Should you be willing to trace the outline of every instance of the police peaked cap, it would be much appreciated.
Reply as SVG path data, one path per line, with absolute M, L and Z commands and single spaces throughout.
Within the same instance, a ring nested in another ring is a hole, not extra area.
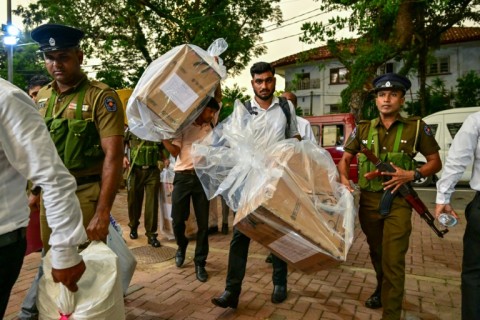
M 74 47 L 78 47 L 80 41 L 84 36 L 84 32 L 80 30 L 73 27 L 57 24 L 45 24 L 36 28 L 31 31 L 31 38 L 35 41 L 39 43 L 40 47 L 40 51 L 46 52 L 70 48 Z
M 388 73 L 379 76 L 373 80 L 374 92 L 377 92 L 381 90 L 390 89 L 397 89 L 405 92 L 409 90 L 411 86 L 411 83 L 409 79 L 401 75 L 393 73 Z

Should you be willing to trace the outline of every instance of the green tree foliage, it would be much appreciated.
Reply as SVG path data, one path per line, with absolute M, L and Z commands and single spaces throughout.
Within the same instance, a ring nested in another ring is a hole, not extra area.
M 222 89 L 222 99 L 222 109 L 220 110 L 219 121 L 223 121 L 226 118 L 233 112 L 235 100 L 239 100 L 243 102 L 247 101 L 251 99 L 251 97 L 244 93 L 248 90 L 244 87 L 240 88 L 237 84 L 234 84 L 232 88 L 226 87 Z
M 446 89 L 444 81 L 443 82 L 440 78 L 436 78 L 432 81 L 432 85 L 427 87 L 424 98 L 426 110 L 426 115 L 451 108 L 451 102 L 453 98 L 453 93 Z M 404 106 L 404 111 L 411 116 L 422 116 L 421 112 L 420 97 L 417 93 L 417 100 L 407 102 L 405 108 Z
M 363 0 L 322 0 L 319 7 L 325 12 L 340 12 L 344 14 L 333 17 L 326 22 L 305 23 L 302 28 L 304 34 L 301 39 L 308 43 L 322 42 L 326 41 L 330 50 L 349 71 L 348 75 L 349 85 L 342 93 L 342 103 L 351 110 L 357 117 L 361 117 L 361 110 L 368 98 L 371 82 L 375 76 L 379 67 L 391 59 L 402 60 L 404 67 L 397 72 L 405 75 L 415 66 L 420 76 L 421 92 L 425 86 L 426 61 L 429 49 L 436 48 L 439 44 L 441 34 L 456 24 L 468 20 L 480 21 L 480 16 L 475 10 L 480 0 L 440 0 L 422 1 L 400 0 L 377 0 L 373 1 Z M 359 37 L 355 39 L 336 39 L 339 30 L 348 30 L 357 33 Z
M 115 86 L 134 85 L 146 66 L 164 53 L 176 46 L 187 43 L 197 45 L 205 50 L 217 38 L 223 37 L 229 44 L 228 50 L 221 56 L 230 74 L 236 75 L 249 63 L 251 59 L 266 52 L 266 46 L 255 46 L 261 39 L 261 33 L 265 31 L 264 22 L 268 21 L 276 23 L 281 23 L 281 11 L 277 4 L 281 0 L 191 0 L 187 1 L 173 0 L 114 0 L 110 1 L 98 0 L 39 0 L 25 7 L 19 6 L 14 12 L 23 18 L 24 24 L 31 28 L 45 22 L 66 24 L 82 29 L 87 35 L 81 46 L 88 57 L 95 57 L 101 59 L 101 65 L 97 67 L 101 80 L 105 79 L 107 83 L 115 82 Z M 114 81 L 121 75 L 121 80 Z
M 475 71 L 471 71 L 464 76 L 464 77 L 457 79 L 457 92 L 455 98 L 455 107 L 465 107 L 480 106 L 480 77 Z
M 49 76 L 44 67 L 43 61 L 37 52 L 38 48 L 28 44 L 31 40 L 22 36 L 21 36 L 17 45 L 13 49 L 13 83 L 21 89 L 25 89 L 29 81 L 32 76 L 41 74 Z M 8 75 L 7 48 L 2 48 L 0 51 L 0 77 L 7 79 Z

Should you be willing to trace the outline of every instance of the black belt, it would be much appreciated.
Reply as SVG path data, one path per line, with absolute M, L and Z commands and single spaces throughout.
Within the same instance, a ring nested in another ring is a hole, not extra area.
M 192 170 L 185 170 L 175 171 L 175 173 L 186 174 L 192 175 L 196 175 L 196 173 L 194 169 L 190 169 Z
M 23 227 L 16 230 L 7 233 L 2 235 L 0 235 L 0 247 L 8 246 L 9 245 L 17 242 L 25 238 L 26 237 L 26 233 L 27 227 Z
M 97 182 L 101 181 L 101 176 L 99 175 L 92 175 L 90 176 L 78 177 L 74 178 L 76 179 L 77 186 L 83 185 L 85 184 Z

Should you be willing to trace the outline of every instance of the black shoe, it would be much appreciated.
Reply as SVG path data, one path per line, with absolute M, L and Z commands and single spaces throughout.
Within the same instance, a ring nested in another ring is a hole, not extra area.
M 239 296 L 228 291 L 224 291 L 220 297 L 211 299 L 211 302 L 215 305 L 222 308 L 229 308 L 227 307 L 233 308 L 237 308 L 239 299 Z
M 221 230 L 222 234 L 226 235 L 227 233 L 228 235 L 229 227 L 228 229 L 228 224 L 222 224 L 222 228 Z
M 206 282 L 208 278 L 208 275 L 206 271 L 204 266 L 195 266 L 196 276 L 197 280 L 198 280 L 201 282 Z
M 138 237 L 137 228 L 132 228 L 131 226 L 130 231 L 130 235 L 129 235 L 131 239 L 137 239 Z
M 148 244 L 152 246 L 152 247 L 156 247 L 156 248 L 161 246 L 160 242 L 157 240 L 157 236 L 150 236 L 148 239 Z
M 271 297 L 271 302 L 275 304 L 277 304 L 283 302 L 287 297 L 287 290 L 286 285 L 274 285 L 274 288 Z
M 265 260 L 266 263 L 272 263 L 272 254 L 270 253 Z
M 372 309 L 377 309 L 382 307 L 381 298 L 381 294 L 380 290 L 377 289 L 366 301 L 365 304 L 366 307 Z
M 178 248 L 175 257 L 175 262 L 177 267 L 182 267 L 185 259 L 186 248 L 182 249 L 183 248 Z
M 218 233 L 219 229 L 218 230 L 218 226 L 212 226 L 214 227 L 209 227 L 208 232 L 208 234 L 214 234 Z

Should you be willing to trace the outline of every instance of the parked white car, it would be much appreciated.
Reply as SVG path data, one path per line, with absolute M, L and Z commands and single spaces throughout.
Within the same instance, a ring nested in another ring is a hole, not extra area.
M 425 117 L 423 119 L 430 127 L 441 149 L 439 151 L 442 164 L 444 163 L 453 139 L 468 115 L 480 111 L 480 107 L 467 107 L 463 108 L 457 108 L 440 111 Z M 430 176 L 425 178 L 418 182 L 413 183 L 414 186 L 426 186 L 430 185 L 436 181 L 437 177 Z M 459 182 L 465 183 L 470 181 L 472 170 L 472 165 L 468 165 Z M 426 160 L 424 156 L 419 153 L 415 158 L 419 165 L 425 164 Z M 441 176 L 442 170 L 436 174 L 439 178 Z

